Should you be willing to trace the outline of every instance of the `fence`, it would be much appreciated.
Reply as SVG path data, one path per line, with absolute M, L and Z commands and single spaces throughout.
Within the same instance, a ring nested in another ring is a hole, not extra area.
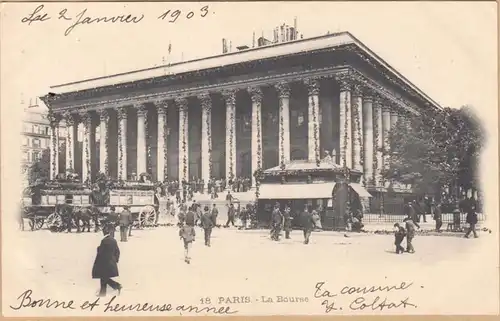
M 400 214 L 364 214 L 363 219 L 363 223 L 391 223 L 402 222 L 406 215 Z M 442 213 L 442 219 L 444 224 L 453 222 L 453 213 Z M 466 223 L 466 219 L 467 213 L 460 213 L 460 223 Z M 478 213 L 478 221 L 482 222 L 486 219 L 485 214 L 481 213 Z M 427 222 L 433 222 L 433 215 L 427 213 L 426 215 Z M 423 218 L 422 216 L 420 222 L 423 222 Z

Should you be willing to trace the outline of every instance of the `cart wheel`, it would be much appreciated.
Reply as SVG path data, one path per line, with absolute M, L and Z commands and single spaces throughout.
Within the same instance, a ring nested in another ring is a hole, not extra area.
M 156 219 L 156 215 L 157 215 L 156 211 L 154 207 L 150 205 L 145 205 L 141 210 L 139 214 L 139 223 L 140 227 L 147 227 L 154 226 Z
M 42 228 L 44 224 L 45 219 L 42 217 L 35 217 L 34 222 L 36 231 L 37 230 L 38 230 Z
M 56 213 L 51 213 L 47 218 L 46 223 L 49 228 L 54 225 L 61 226 L 62 224 L 62 219 L 60 215 Z

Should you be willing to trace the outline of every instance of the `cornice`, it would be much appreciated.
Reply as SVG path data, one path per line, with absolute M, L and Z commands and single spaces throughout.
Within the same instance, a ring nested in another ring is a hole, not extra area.
M 96 110 L 100 108 L 117 108 L 134 105 L 139 105 L 161 101 L 198 96 L 211 92 L 218 92 L 224 95 L 227 93 L 232 93 L 238 90 L 245 90 L 249 87 L 267 86 L 284 82 L 289 83 L 298 82 L 302 82 L 306 79 L 317 81 L 325 78 L 348 79 L 352 82 L 363 85 L 363 90 L 367 90 L 375 95 L 379 95 L 390 101 L 392 104 L 413 114 L 419 115 L 415 104 L 409 102 L 398 95 L 393 93 L 359 71 L 349 66 L 342 66 L 338 67 L 329 67 L 314 69 L 303 71 L 297 71 L 273 75 L 243 79 L 224 83 L 203 85 L 195 87 L 190 87 L 151 94 L 143 94 L 116 99 L 55 108 L 59 114 L 66 111 L 85 110 Z M 48 100 L 53 108 L 54 102 L 48 95 L 43 98 Z

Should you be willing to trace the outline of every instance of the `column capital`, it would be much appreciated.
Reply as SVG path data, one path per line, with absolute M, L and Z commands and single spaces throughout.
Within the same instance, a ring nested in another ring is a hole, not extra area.
M 147 110 L 145 104 L 141 102 L 137 102 L 139 103 L 134 103 L 133 105 L 137 112 L 137 115 L 140 116 L 145 116 L 147 112 Z
M 251 99 L 253 103 L 262 103 L 263 93 L 260 87 L 248 87 L 248 89 L 247 89 L 250 95 Z
M 186 97 L 179 97 L 174 99 L 176 105 L 179 109 L 181 111 L 186 111 L 188 106 L 188 101 Z
M 315 78 L 306 78 L 308 79 L 304 79 L 304 83 L 307 87 L 309 96 L 310 95 L 318 95 L 320 89 L 319 80 Z
M 227 90 L 223 90 L 221 93 L 224 99 L 228 105 L 235 105 L 236 101 L 236 90 L 232 89 L 225 89 Z
M 47 115 L 47 120 L 48 118 L 51 127 L 55 127 L 58 126 L 61 119 L 61 115 L 52 111 L 50 108 L 49 111 Z
M 397 116 L 399 115 L 398 110 L 398 109 L 394 107 L 392 108 L 391 109 L 391 115 L 393 116 Z
M 106 109 L 98 109 L 97 112 L 99 116 L 100 121 L 105 122 L 109 121 L 109 111 Z
M 88 123 L 86 122 L 90 122 L 91 118 L 91 116 L 90 112 L 85 110 L 86 111 L 79 111 L 78 114 L 80 118 L 85 125 Z
M 63 112 L 63 118 L 65 121 L 66 122 L 66 126 L 71 126 L 75 125 L 76 122 L 75 115 L 69 112 L 65 112 L 64 114 Z
M 350 91 L 354 81 L 353 77 L 351 75 L 343 73 L 339 73 L 341 74 L 335 74 L 334 76 L 335 80 L 339 83 L 340 89 L 340 91 Z
M 363 86 L 362 88 L 361 84 L 354 82 L 351 87 L 352 89 L 352 93 L 353 97 L 363 97 Z
M 207 110 L 211 109 L 211 98 L 209 93 L 203 93 L 197 96 L 197 97 L 201 104 L 202 109 Z
M 125 107 L 120 107 L 116 109 L 117 111 L 118 119 L 120 120 L 127 119 L 127 108 Z
M 153 102 L 153 103 L 157 110 L 159 114 L 161 113 L 165 113 L 168 106 L 168 102 L 165 100 L 157 100 Z
M 280 82 L 276 84 L 275 83 L 275 87 L 278 92 L 278 94 L 280 98 L 289 98 L 290 96 L 290 86 L 288 82 Z

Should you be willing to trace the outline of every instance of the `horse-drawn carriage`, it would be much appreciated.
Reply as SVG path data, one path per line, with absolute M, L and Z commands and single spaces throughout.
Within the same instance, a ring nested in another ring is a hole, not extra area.
M 92 225 L 97 232 L 103 221 L 107 220 L 113 206 L 118 214 L 127 206 L 131 212 L 134 220 L 133 227 L 138 228 L 151 227 L 157 224 L 158 203 L 155 199 L 154 186 L 150 184 L 128 183 L 121 182 L 102 185 L 97 184 L 91 189 L 79 182 L 65 181 L 51 181 L 32 185 L 24 191 L 23 200 L 22 218 L 29 219 L 32 230 L 41 229 L 44 225 L 54 231 L 70 231 L 75 227 L 79 231 L 90 231 Z

